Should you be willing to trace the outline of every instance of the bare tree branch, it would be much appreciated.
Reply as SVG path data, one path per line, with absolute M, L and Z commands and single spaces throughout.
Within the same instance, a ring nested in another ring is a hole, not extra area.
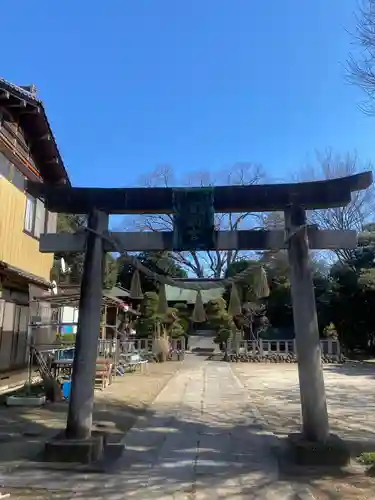
M 210 276 L 217 278 L 222 276 L 229 265 L 240 257 L 238 250 L 225 251 L 199 252 L 193 251 L 180 253 L 175 252 L 171 253 L 171 257 L 177 263 L 198 277 Z M 192 172 L 180 183 L 186 186 L 240 185 L 253 185 L 264 181 L 265 175 L 261 165 L 241 163 L 233 166 L 230 170 L 219 172 L 214 178 L 210 172 L 204 171 Z M 239 214 L 215 214 L 215 224 L 216 230 L 237 230 L 259 226 L 259 214 L 241 213 Z M 138 217 L 133 223 L 137 230 L 144 231 L 173 231 L 173 216 L 166 214 L 146 215 Z M 171 187 L 177 185 L 175 174 L 171 167 L 164 164 L 140 180 L 144 187 Z
M 332 208 L 323 210 L 317 210 L 309 213 L 308 218 L 310 223 L 317 224 L 320 228 L 327 229 L 346 230 L 353 229 L 357 231 L 363 231 L 364 226 L 371 220 L 375 212 L 375 195 L 374 188 L 372 185 L 369 189 L 353 193 L 351 202 L 345 207 Z M 346 154 L 345 156 L 335 155 L 330 148 L 322 153 L 317 152 L 317 166 L 305 168 L 301 173 L 301 177 L 305 180 L 332 179 L 352 175 L 364 170 L 372 170 L 372 165 L 369 163 L 361 163 L 357 154 Z M 353 250 L 335 250 L 336 257 L 341 261 L 347 260 L 353 257 Z
M 359 7 L 356 17 L 357 24 L 356 31 L 353 35 L 354 43 L 359 49 L 360 55 L 356 55 L 350 54 L 347 64 L 349 81 L 361 87 L 367 96 L 367 102 L 363 103 L 362 110 L 368 114 L 374 114 L 375 110 L 374 102 L 375 92 L 375 0 L 360 0 Z

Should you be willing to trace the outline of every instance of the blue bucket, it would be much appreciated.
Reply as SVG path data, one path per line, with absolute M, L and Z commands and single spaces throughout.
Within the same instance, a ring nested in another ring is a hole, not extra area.
M 66 400 L 69 400 L 71 391 L 71 381 L 64 381 L 62 385 L 62 391 L 63 395 Z

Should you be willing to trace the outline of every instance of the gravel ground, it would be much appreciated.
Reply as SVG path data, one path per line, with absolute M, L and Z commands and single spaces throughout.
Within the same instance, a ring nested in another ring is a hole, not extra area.
M 324 368 L 324 374 L 331 430 L 349 441 L 354 457 L 362 451 L 375 451 L 375 366 L 358 363 L 348 363 L 344 365 L 329 365 Z M 263 416 L 270 431 L 281 437 L 300 429 L 300 409 L 297 365 L 232 363 L 232 367 L 234 372 L 249 391 L 249 396 Z M 364 468 L 354 462 L 351 466 L 339 472 L 319 469 L 284 470 L 285 478 L 307 485 L 317 500 L 366 500 L 375 498 L 375 480 L 366 476 Z

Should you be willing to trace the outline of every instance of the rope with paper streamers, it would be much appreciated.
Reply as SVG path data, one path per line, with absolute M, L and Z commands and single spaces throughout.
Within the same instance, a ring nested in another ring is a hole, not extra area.
M 138 271 L 140 271 L 161 284 L 168 285 L 184 289 L 189 289 L 197 291 L 210 290 L 210 289 L 228 287 L 245 280 L 254 270 L 259 270 L 260 282 L 266 275 L 264 268 L 259 264 L 252 264 L 247 268 L 233 277 L 222 279 L 218 282 L 217 281 L 200 283 L 194 282 L 185 282 L 174 279 L 169 276 L 156 273 L 157 272 L 151 270 L 135 257 L 127 252 L 120 249 L 120 246 L 114 237 L 112 236 L 102 234 L 90 228 L 85 228 L 85 230 L 93 233 L 110 243 L 115 252 L 119 253 L 126 261 Z M 168 270 L 160 269 L 164 272 Z
M 109 242 L 115 251 L 119 253 L 135 270 L 131 279 L 130 294 L 130 298 L 141 299 L 143 298 L 139 271 L 142 272 L 161 284 L 159 295 L 158 310 L 159 315 L 168 313 L 168 306 L 165 285 L 168 285 L 185 289 L 189 289 L 197 291 L 197 295 L 195 305 L 191 319 L 197 323 L 201 323 L 205 322 L 207 318 L 203 303 L 202 291 L 216 288 L 231 287 L 231 293 L 228 308 L 228 312 L 233 316 L 242 314 L 242 307 L 236 283 L 243 281 L 256 269 L 260 273 L 257 280 L 255 294 L 257 298 L 263 298 L 269 296 L 269 290 L 267 277 L 263 266 L 255 264 L 250 266 L 246 269 L 233 277 L 210 283 L 194 283 L 175 280 L 167 275 L 159 274 L 151 270 L 134 256 L 125 251 L 120 250 L 120 246 L 114 237 L 100 233 L 89 228 L 84 229 Z M 162 271 L 167 272 L 164 268 Z

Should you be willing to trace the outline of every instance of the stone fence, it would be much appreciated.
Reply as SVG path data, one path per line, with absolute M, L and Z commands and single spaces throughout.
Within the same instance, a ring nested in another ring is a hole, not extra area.
M 150 337 L 148 338 L 136 339 L 123 342 L 120 343 L 120 350 L 127 352 L 133 352 L 141 354 L 151 354 L 155 351 L 153 347 L 154 339 Z M 185 352 L 185 337 L 177 339 L 169 339 L 171 351 L 178 351 Z
M 249 341 L 234 339 L 228 343 L 228 351 L 229 355 L 241 356 L 245 356 L 246 358 L 259 357 L 269 358 L 276 357 L 280 360 L 284 357 L 288 359 L 296 358 L 297 354 L 296 344 L 296 340 L 264 340 L 262 339 Z M 320 343 L 323 360 L 340 361 L 342 357 L 339 340 L 331 339 L 322 339 Z

